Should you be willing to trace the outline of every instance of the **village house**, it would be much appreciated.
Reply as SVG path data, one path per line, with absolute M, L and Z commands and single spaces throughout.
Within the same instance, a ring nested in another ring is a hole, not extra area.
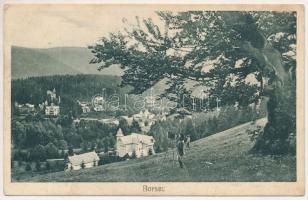
M 60 107 L 53 104 L 53 103 L 49 106 L 46 106 L 45 109 L 45 115 L 50 116 L 58 116 L 60 113 Z
M 104 124 L 108 124 L 118 126 L 119 124 L 119 120 L 115 118 L 109 118 L 105 119 L 100 119 L 99 121 L 103 123 Z
M 50 116 L 58 116 L 60 113 L 60 109 L 59 105 L 61 101 L 60 97 L 59 95 L 57 99 L 57 97 L 55 88 L 54 87 L 53 91 L 47 90 L 47 99 L 43 105 L 45 106 L 45 115 Z
M 73 120 L 74 123 L 76 124 L 80 123 L 81 119 L 82 120 L 86 122 L 98 122 L 102 124 L 107 124 L 115 126 L 118 126 L 119 124 L 119 120 L 115 118 L 100 119 L 94 118 L 84 117 L 86 118 L 78 118 Z
M 130 156 L 135 152 L 136 157 L 148 156 L 150 153 L 154 154 L 154 144 L 155 140 L 154 140 L 153 136 L 150 136 L 141 134 L 133 133 L 130 135 L 124 136 L 124 135 L 121 129 L 120 128 L 117 132 L 116 137 L 116 151 L 118 156 L 123 157 L 127 154 Z
M 136 121 L 139 125 L 141 129 L 141 132 L 146 133 L 150 130 L 152 125 L 153 125 L 158 121 L 165 121 L 166 119 L 166 113 L 163 113 L 155 115 L 154 113 L 149 112 L 148 108 L 144 110 L 139 112 L 140 113 L 135 114 L 131 117 L 125 116 L 121 116 L 120 118 L 121 120 L 125 120 L 128 124 L 130 126 L 131 126 L 133 121 Z
M 140 127 L 142 132 L 146 133 L 150 130 L 151 126 L 155 123 L 155 114 L 154 114 L 150 112 L 146 109 L 146 110 L 141 111 L 138 113 L 132 116 L 133 120 L 137 122 L 139 122 L 138 123 Z
M 134 115 L 133 116 L 134 120 L 139 121 L 152 120 L 155 116 L 156 115 L 150 112 L 146 109 L 147 110 L 141 111 L 138 113 Z
M 137 114 L 133 115 L 133 120 L 137 121 L 140 127 L 142 132 L 146 133 L 150 131 L 152 125 L 153 125 L 158 121 L 165 121 L 166 119 L 166 115 L 163 114 L 163 113 L 155 115 L 154 113 L 149 112 L 149 110 L 147 109 L 143 111 L 142 111 Z
M 104 97 L 100 96 L 97 96 L 92 99 L 92 103 L 94 111 L 100 112 L 98 111 L 104 111 L 105 109 L 104 107 L 105 101 Z
M 23 113 L 27 113 L 34 112 L 35 110 L 35 108 L 33 104 L 25 103 L 27 104 L 20 104 L 16 102 L 15 103 L 15 107 L 19 112 Z
M 91 111 L 91 109 L 89 105 L 90 104 L 86 102 L 82 102 L 78 101 L 77 102 L 81 108 L 83 113 L 87 113 Z
M 168 112 L 167 114 L 167 112 L 163 112 L 155 116 L 155 119 L 158 121 L 166 121 L 167 119 Z
M 91 111 L 90 107 L 88 106 L 82 106 L 81 108 L 83 113 L 87 113 Z
M 78 170 L 84 168 L 89 168 L 93 167 L 98 166 L 99 158 L 99 157 L 95 151 L 91 152 L 90 152 L 77 155 L 69 156 L 68 157 L 68 164 L 67 162 L 66 170 Z
M 52 99 L 56 99 L 57 98 L 56 95 L 56 91 L 54 87 L 53 91 L 49 90 L 47 90 L 47 96 L 48 96 Z
M 156 104 L 155 105 L 156 101 L 156 97 L 154 96 L 146 96 L 145 99 L 146 107 L 154 108 Z

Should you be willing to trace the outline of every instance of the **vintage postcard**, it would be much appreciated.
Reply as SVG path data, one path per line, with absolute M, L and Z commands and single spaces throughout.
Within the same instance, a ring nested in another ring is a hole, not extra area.
M 6 195 L 304 195 L 304 7 L 300 5 L 219 5 L 205 4 L 201 5 L 73 4 L 4 4 L 4 166 L 4 190 Z

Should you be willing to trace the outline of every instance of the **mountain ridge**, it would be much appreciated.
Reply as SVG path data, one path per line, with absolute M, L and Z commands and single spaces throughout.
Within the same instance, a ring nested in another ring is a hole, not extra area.
M 92 53 L 88 48 L 84 47 L 63 47 L 41 48 L 32 48 L 16 46 L 12 46 L 11 51 L 11 60 L 12 79 L 24 78 L 31 77 L 39 76 L 62 75 L 91 74 L 103 74 L 110 75 L 121 76 L 123 72 L 118 66 L 112 66 L 109 68 L 99 71 L 98 70 L 99 64 L 90 64 L 90 60 L 92 59 Z

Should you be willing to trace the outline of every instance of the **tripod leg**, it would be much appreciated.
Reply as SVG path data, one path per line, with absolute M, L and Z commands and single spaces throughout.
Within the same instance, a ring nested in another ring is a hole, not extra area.
M 164 157 L 163 161 L 165 161 L 166 157 L 167 157 L 168 151 L 166 151 Z
M 174 163 L 176 162 L 175 157 L 175 150 L 176 146 L 175 148 L 176 144 L 176 135 L 173 142 L 172 141 L 173 145 L 172 144 L 173 148 L 172 147 L 173 154 L 173 159 L 172 166 L 174 169 Z
M 183 163 L 180 157 L 179 156 L 178 162 L 179 160 L 180 168 L 183 168 Z
M 174 167 L 174 149 L 173 151 L 173 156 L 172 163 L 172 167 Z

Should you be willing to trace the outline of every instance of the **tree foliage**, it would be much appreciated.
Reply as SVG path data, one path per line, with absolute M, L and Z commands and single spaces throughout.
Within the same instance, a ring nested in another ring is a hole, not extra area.
M 151 19 L 146 19 L 141 22 L 137 17 L 137 25 L 131 26 L 122 33 L 112 33 L 109 38 L 105 37 L 94 46 L 89 47 L 94 55 L 93 63 L 101 63 L 101 69 L 119 63 L 124 71 L 122 85 L 133 85 L 135 93 L 141 93 L 166 77 L 170 79 L 168 92 L 179 92 L 188 93 L 182 83 L 188 80 L 198 81 L 199 84 L 205 84 L 211 88 L 210 94 L 223 98 L 224 92 L 233 94 L 234 98 L 226 97 L 223 102 L 231 103 L 246 97 L 248 102 L 255 101 L 261 88 L 255 84 L 247 84 L 244 80 L 250 73 L 260 82 L 265 78 L 276 79 L 274 78 L 284 79 L 286 69 L 275 69 L 282 66 L 280 62 L 272 67 L 273 63 L 268 63 L 263 59 L 274 60 L 269 56 L 279 56 L 287 61 L 286 57 L 281 54 L 294 50 L 292 46 L 295 42 L 296 22 L 294 13 L 262 12 L 224 12 L 202 11 L 189 11 L 179 13 L 161 12 L 157 13 L 166 25 L 164 29 L 155 24 Z M 251 91 L 245 97 L 241 86 L 245 90 Z M 207 70 L 207 62 L 211 62 L 212 68 Z M 235 90 L 230 93 L 230 89 Z
M 44 161 L 46 158 L 47 157 L 45 147 L 41 145 L 37 145 L 31 152 L 30 154 L 31 156 L 31 160 L 35 160 Z
M 137 157 L 136 152 L 137 151 L 133 150 L 131 155 L 130 158 L 132 159 L 136 159 Z
M 224 106 L 219 113 L 214 111 L 210 113 L 199 113 L 195 115 L 192 119 L 187 118 L 181 121 L 176 121 L 168 119 L 166 121 L 160 122 L 155 123 L 150 129 L 149 134 L 155 138 L 154 148 L 156 153 L 157 152 L 165 151 L 169 148 L 174 148 L 174 134 L 181 133 L 185 136 L 190 135 L 191 141 L 194 141 L 211 135 L 231 128 L 244 123 L 252 121 L 255 118 L 259 119 L 260 118 L 265 117 L 266 113 L 263 108 L 258 112 L 255 107 L 236 108 L 233 106 Z M 250 113 L 257 113 L 255 116 Z M 266 107 L 263 102 L 262 107 L 265 107 Z
M 138 122 L 139 121 L 134 120 L 133 119 L 132 124 L 130 128 L 130 131 L 133 133 L 140 133 L 141 132 L 141 128 Z
M 178 101 L 179 96 L 185 95 L 191 97 L 192 91 L 184 85 L 189 81 L 207 88 L 206 93 L 209 100 L 213 97 L 219 98 L 222 105 L 232 105 L 236 103 L 243 107 L 253 103 L 257 103 L 261 96 L 273 97 L 271 93 L 277 90 L 285 90 L 287 94 L 282 94 L 273 98 L 286 98 L 291 91 L 290 86 L 294 82 L 296 63 L 295 59 L 296 33 L 296 12 L 259 12 L 203 11 L 171 12 L 163 11 L 157 13 L 164 26 L 159 25 L 149 18 L 141 20 L 136 16 L 136 24 L 128 26 L 123 32 L 111 33 L 109 37 L 104 37 L 93 46 L 89 46 L 94 56 L 91 63 L 101 63 L 99 70 L 117 64 L 125 71 L 122 77 L 122 85 L 131 85 L 134 93 L 141 93 L 163 79 L 167 79 L 168 86 L 163 95 L 173 101 Z M 289 129 L 284 129 L 281 136 L 290 134 Z M 278 120 L 276 113 L 271 106 L 268 113 L 273 113 Z M 281 130 L 269 120 L 273 129 Z M 210 102 L 211 107 L 215 106 L 214 102 Z M 288 115 L 285 111 L 282 115 Z M 288 118 L 284 120 L 293 121 Z
M 27 163 L 25 169 L 27 171 L 31 171 L 32 170 L 31 163 Z
M 35 167 L 36 171 L 41 171 L 41 164 L 38 160 L 35 164 Z
M 61 113 L 58 123 L 64 126 L 69 126 L 72 122 L 71 116 L 76 117 L 81 116 L 82 111 L 76 100 L 83 101 L 90 101 L 94 95 L 101 95 L 104 88 L 105 90 L 105 95 L 110 96 L 116 93 L 119 96 L 122 104 L 124 101 L 124 96 L 130 88 L 119 88 L 120 81 L 120 77 L 108 75 L 90 75 L 80 74 L 78 75 L 61 75 L 38 77 L 31 77 L 29 78 L 12 80 L 12 109 L 14 114 L 18 114 L 14 106 L 15 101 L 21 104 L 29 103 L 34 104 L 37 109 L 38 105 L 46 101 L 47 97 L 46 92 L 55 88 L 57 95 L 61 96 L 61 101 L 60 105 Z M 128 105 L 126 109 L 131 109 Z

